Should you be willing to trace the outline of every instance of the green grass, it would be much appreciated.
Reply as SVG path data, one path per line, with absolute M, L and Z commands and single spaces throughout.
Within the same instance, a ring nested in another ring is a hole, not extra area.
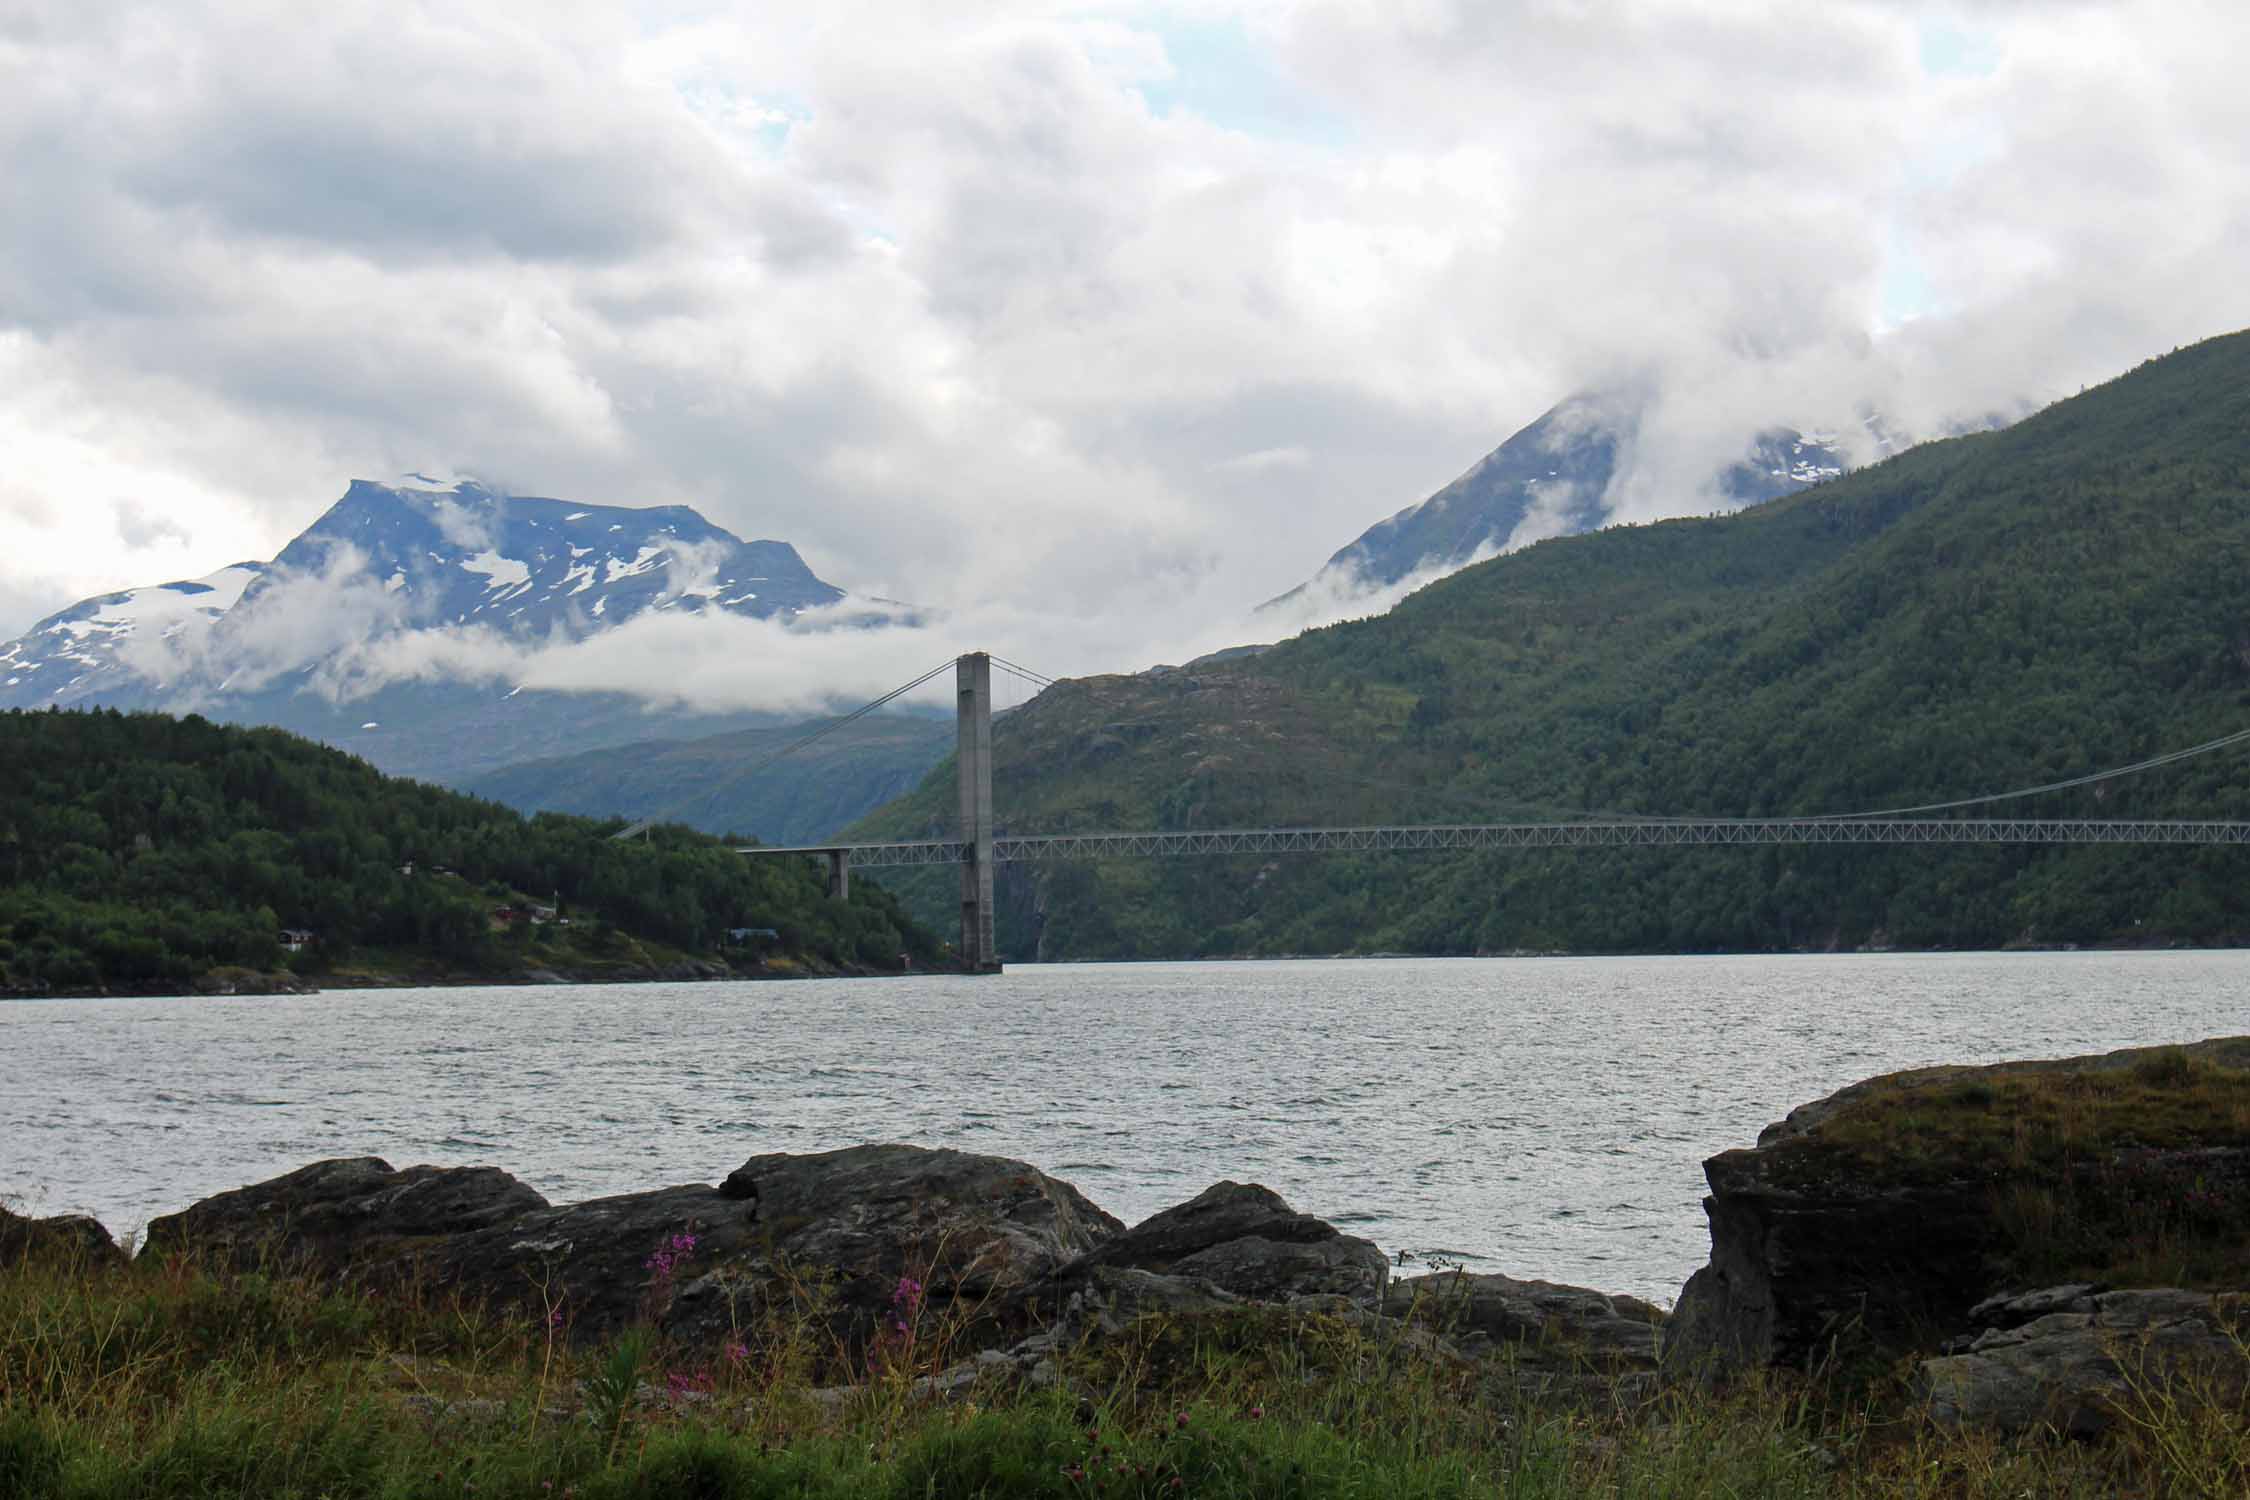
M 2250 1467 L 2250 1422 L 2238 1408 L 2149 1395 L 2109 1443 L 2080 1444 L 1939 1434 L 1896 1397 L 1843 1400 L 1814 1383 L 1785 1381 L 1661 1394 L 1628 1380 L 1459 1361 L 1331 1315 L 1250 1312 L 1209 1321 L 1153 1319 L 1059 1357 L 1051 1384 L 985 1382 L 941 1401 L 913 1384 L 946 1359 L 944 1329 L 887 1350 L 846 1386 L 813 1385 L 837 1354 L 817 1307 L 797 1305 L 709 1350 L 668 1345 L 646 1333 L 575 1349 L 537 1318 L 496 1318 L 423 1290 L 378 1297 L 283 1276 L 224 1273 L 153 1255 L 107 1269 L 20 1263 L 0 1267 L 0 1497 L 115 1497 L 771 1497 L 1372 1497 L 2193 1495 L 2235 1493 Z

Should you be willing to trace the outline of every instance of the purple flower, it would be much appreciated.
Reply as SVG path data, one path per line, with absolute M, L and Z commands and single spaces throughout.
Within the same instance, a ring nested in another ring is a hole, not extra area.
M 695 1234 L 683 1232 L 672 1236 L 651 1254 L 644 1262 L 644 1268 L 651 1271 L 658 1283 L 668 1283 L 682 1264 L 692 1255 L 697 1243 Z

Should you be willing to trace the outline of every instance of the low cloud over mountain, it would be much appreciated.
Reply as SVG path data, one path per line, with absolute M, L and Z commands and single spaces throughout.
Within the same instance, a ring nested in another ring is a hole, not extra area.
M 1664 397 L 1615 514 L 1640 520 L 1695 501 L 1665 475 L 1722 466 L 1747 433 L 1844 430 L 1867 408 L 1916 433 L 2071 391 L 2161 349 L 2250 321 L 2250 149 L 2237 102 L 2250 13 L 2228 0 L 2094 0 L 2057 6 L 1912 3 L 1374 6 L 1337 0 L 1110 11 L 1046 5 L 750 9 L 712 18 L 633 4 L 555 7 L 507 0 L 440 17 L 359 0 L 278 10 L 226 0 L 89 0 L 0 18 L 0 164 L 27 213 L 0 240 L 0 635 L 86 596 L 271 555 L 303 524 L 302 498 L 344 473 L 391 474 L 442 455 L 505 490 L 689 505 L 724 529 L 784 535 L 840 587 L 971 616 L 1006 598 L 1058 646 L 1096 615 L 1106 646 L 1048 670 L 1124 669 L 1167 657 L 1308 575 L 1371 520 L 1437 490 L 1563 394 L 1651 374 Z

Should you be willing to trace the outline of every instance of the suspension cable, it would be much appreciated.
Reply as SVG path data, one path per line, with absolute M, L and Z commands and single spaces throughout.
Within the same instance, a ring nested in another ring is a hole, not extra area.
M 1052 681 L 1021 672 L 995 661 L 994 665 L 1000 668 L 1002 672 L 1026 683 L 1036 691 L 1052 686 Z
M 2250 729 L 2245 729 L 2194 746 L 2161 754 L 2127 765 L 2040 785 L 1922 805 L 1846 813 L 1814 815 L 1819 820 L 1843 820 L 1899 816 L 1952 809 L 2032 796 L 2120 778 L 2217 751 L 2250 740 Z
M 763 771 L 778 761 L 863 718 L 903 695 L 925 684 L 955 665 L 949 660 L 936 667 L 785 745 L 753 763 L 738 768 L 709 789 L 679 800 L 656 813 L 635 822 L 611 836 L 613 840 L 626 840 L 644 833 L 671 814 L 699 800 L 707 804 L 721 792 L 740 780 Z
M 996 665 L 1030 681 L 1043 688 L 1054 685 L 1054 679 L 1022 665 L 988 653 L 989 659 Z

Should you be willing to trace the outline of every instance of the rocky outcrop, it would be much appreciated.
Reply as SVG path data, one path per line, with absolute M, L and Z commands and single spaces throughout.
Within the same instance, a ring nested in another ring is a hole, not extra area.
M 2129 1263 L 2135 1243 L 2157 1228 L 2183 1243 L 2240 1244 L 2250 1151 L 2236 1118 L 2250 1041 L 2235 1037 L 2178 1048 L 2128 1050 L 2095 1057 L 1920 1070 L 1863 1081 L 1801 1108 L 1761 1134 L 1757 1148 L 1725 1152 L 1705 1162 L 1711 1260 L 1686 1283 L 1665 1342 L 1666 1373 L 1712 1377 L 1751 1367 L 1812 1367 L 1837 1359 L 1931 1351 L 1930 1330 L 1957 1328 L 1996 1282 L 2059 1260 L 2101 1275 L 2103 1265 Z
M 1972 1310 L 1982 1329 L 1960 1352 L 1922 1362 L 1917 1381 L 1933 1419 L 1946 1426 L 1979 1425 L 2010 1432 L 2046 1427 L 2076 1436 L 2097 1436 L 2130 1411 L 2152 1416 L 2186 1392 L 2197 1400 L 2237 1406 L 2250 1388 L 2250 1308 L 2243 1296 L 2160 1289 L 2101 1291 L 2082 1284 L 1993 1299 Z
M 1339 1295 L 1368 1308 L 1380 1303 L 1388 1275 L 1388 1259 L 1371 1241 L 1346 1235 L 1319 1218 L 1298 1212 L 1277 1194 L 1261 1186 L 1222 1181 L 1186 1203 L 1165 1210 L 1103 1243 L 1066 1269 L 1060 1279 L 1066 1284 L 1086 1280 L 1099 1270 L 1130 1270 L 1201 1282 L 1238 1298 L 1276 1302 L 1304 1296 Z
M 902 1145 L 867 1145 L 815 1155 L 774 1154 L 752 1158 L 730 1175 L 718 1190 L 722 1197 L 749 1205 L 750 1217 L 772 1241 L 774 1254 L 802 1265 L 822 1266 L 850 1280 L 878 1282 L 886 1295 L 902 1273 L 963 1295 L 991 1296 L 1027 1287 L 1116 1234 L 1123 1226 L 1073 1187 L 1017 1160 Z
M 1641 1299 L 1541 1281 L 1522 1281 L 1504 1275 L 1443 1272 L 1392 1283 L 1382 1305 L 1385 1313 L 1437 1331 L 1466 1356 L 1483 1357 L 1505 1348 L 1608 1369 L 1654 1369 L 1668 1315 Z
M 67 1215 L 39 1218 L 21 1216 L 0 1205 L 0 1266 L 23 1263 L 44 1263 L 69 1268 L 99 1267 L 124 1263 L 124 1255 L 102 1224 L 84 1215 Z
M 375 1157 L 328 1161 L 212 1198 L 149 1225 L 151 1247 L 215 1254 L 236 1265 L 290 1265 L 370 1281 L 411 1277 L 425 1286 L 546 1319 L 569 1338 L 592 1339 L 640 1322 L 691 1343 L 720 1339 L 770 1313 L 826 1318 L 838 1352 L 855 1361 L 877 1342 L 941 1323 L 954 1345 L 970 1350 L 1113 1331 L 1145 1315 L 1197 1316 L 1256 1302 L 1327 1306 L 1361 1319 L 1379 1314 L 1388 1267 L 1381 1251 L 1255 1186 L 1225 1182 L 1128 1230 L 1073 1188 L 1018 1160 L 901 1145 L 869 1145 L 816 1154 L 755 1156 L 715 1185 L 686 1185 L 556 1206 L 497 1169 L 395 1168 Z
M 193 1247 L 243 1265 L 271 1261 L 336 1269 L 412 1256 L 456 1236 L 510 1222 L 549 1205 L 542 1195 L 500 1169 L 418 1166 L 398 1171 L 378 1157 L 321 1161 L 271 1180 L 207 1198 L 178 1214 L 153 1219 L 146 1229 L 146 1247 L 159 1252 Z
M 1842 1347 L 1893 1340 L 1917 1329 L 1954 1323 L 1987 1286 L 1987 1258 L 1993 1233 L 1988 1190 L 1979 1182 L 1902 1185 L 1845 1178 L 1809 1183 L 1777 1167 L 1764 1148 L 1726 1152 L 1705 1162 L 1712 1247 L 1710 1260 L 1684 1286 L 1665 1340 L 1664 1365 L 1673 1374 L 1713 1375 L 1756 1366 L 1811 1368 Z
M 643 1319 L 689 1341 L 716 1337 L 776 1305 L 829 1315 L 844 1344 L 864 1343 L 879 1319 L 929 1311 L 1003 1323 L 1033 1287 L 1122 1227 L 1073 1188 L 1017 1160 L 897 1145 L 870 1145 L 811 1155 L 769 1155 L 748 1160 L 719 1186 L 688 1185 L 557 1206 L 496 1169 L 393 1168 L 376 1157 L 329 1161 L 216 1197 L 149 1225 L 151 1247 L 213 1250 L 240 1264 L 275 1260 L 365 1277 L 414 1275 L 476 1302 L 529 1309 L 579 1338 L 595 1338 Z

